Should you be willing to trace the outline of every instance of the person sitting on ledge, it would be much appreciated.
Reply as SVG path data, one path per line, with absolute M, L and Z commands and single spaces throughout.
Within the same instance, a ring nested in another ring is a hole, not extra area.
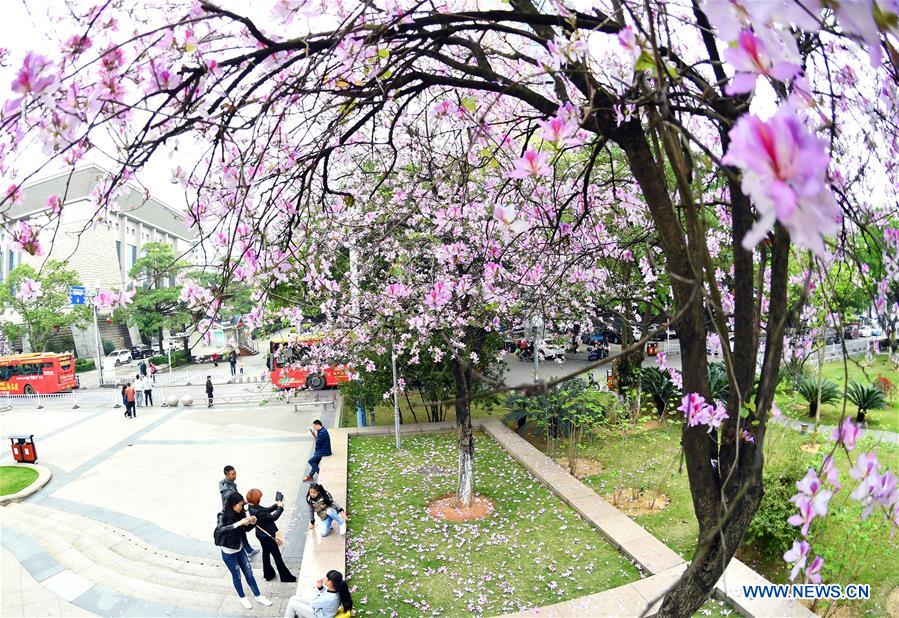
M 316 596 L 310 600 L 305 600 L 295 595 L 290 598 L 283 618 L 334 618 L 338 616 L 350 616 L 353 605 L 351 596 L 347 585 L 341 573 L 335 570 L 329 570 L 324 578 L 316 582 L 317 592 Z
M 337 524 L 340 535 L 346 535 L 346 524 L 345 519 L 341 517 L 340 513 L 345 513 L 344 509 L 337 504 L 321 484 L 312 483 L 307 493 L 306 501 L 309 506 L 310 520 L 309 529 L 315 528 L 315 513 L 321 520 L 317 529 L 321 537 L 329 536 L 333 524 Z

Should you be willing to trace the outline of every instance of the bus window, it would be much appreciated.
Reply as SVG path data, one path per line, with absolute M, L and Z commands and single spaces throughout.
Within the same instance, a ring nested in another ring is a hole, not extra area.
M 10 379 L 13 375 L 13 366 L 2 366 L 0 369 L 0 381 L 6 381 Z

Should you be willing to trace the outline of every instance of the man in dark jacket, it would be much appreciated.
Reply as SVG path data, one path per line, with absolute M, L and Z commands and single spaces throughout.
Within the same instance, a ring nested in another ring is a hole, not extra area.
M 310 471 L 304 479 L 304 482 L 310 482 L 319 472 L 319 463 L 323 457 L 332 455 L 329 433 L 320 420 L 316 419 L 313 423 L 311 432 L 315 440 L 315 446 L 313 454 L 308 461 L 310 465 Z
M 236 478 L 237 474 L 234 466 L 226 465 L 223 470 L 224 474 L 224 478 L 219 483 L 219 490 L 221 497 L 223 507 L 225 507 L 229 495 L 239 493 L 236 484 Z M 259 553 L 259 549 L 253 549 L 248 542 L 244 545 L 248 557 Z
M 212 408 L 213 404 L 213 385 L 211 381 L 211 376 L 207 376 L 207 379 L 205 384 L 205 388 L 208 400 L 208 407 Z

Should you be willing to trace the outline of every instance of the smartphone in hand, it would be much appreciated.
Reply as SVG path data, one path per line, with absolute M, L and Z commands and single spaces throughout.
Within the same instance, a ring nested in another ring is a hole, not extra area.
M 284 497 L 282 493 L 283 492 L 277 491 L 275 497 L 275 501 L 277 502 L 282 502 Z

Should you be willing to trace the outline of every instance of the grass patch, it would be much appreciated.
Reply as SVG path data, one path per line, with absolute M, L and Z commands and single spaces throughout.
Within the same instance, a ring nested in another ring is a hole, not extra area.
M 880 376 L 884 376 L 899 388 L 899 375 L 886 355 L 877 355 L 871 363 L 860 357 L 847 359 L 845 364 L 841 361 L 826 363 L 822 369 L 823 377 L 835 383 L 842 393 L 848 380 L 871 385 Z M 888 431 L 899 432 L 899 393 L 896 394 L 887 409 L 869 411 L 865 419 L 869 428 Z M 777 401 L 784 413 L 793 418 L 803 421 L 813 420 L 808 415 L 808 404 L 794 392 L 778 392 Z M 828 404 L 821 407 L 820 415 L 821 423 L 825 425 L 837 425 L 843 413 L 843 401 L 836 405 Z M 857 409 L 848 399 L 845 403 L 845 415 L 854 419 Z M 806 366 L 814 372 L 817 366 L 810 362 Z
M 16 466 L 0 466 L 0 495 L 8 495 L 17 493 L 35 481 L 38 477 L 38 472 L 31 468 Z
M 397 454 L 391 437 L 355 437 L 350 439 L 348 500 L 350 515 L 347 552 L 349 581 L 360 616 L 497 615 L 554 603 L 610 589 L 639 579 L 639 571 L 589 525 L 514 461 L 495 441 L 478 433 L 475 467 L 475 491 L 495 501 L 495 512 L 488 518 L 477 522 L 456 524 L 434 520 L 425 513 L 425 507 L 432 498 L 455 491 L 456 448 L 454 435 L 407 436 L 403 441 L 404 450 Z
M 694 553 L 698 527 L 693 510 L 686 470 L 680 471 L 680 448 L 681 422 L 672 421 L 659 428 L 633 432 L 614 432 L 583 449 L 583 454 L 601 462 L 604 468 L 600 473 L 582 480 L 601 494 L 608 494 L 622 487 L 661 491 L 670 497 L 671 503 L 662 511 L 632 518 L 685 558 L 690 559 Z M 850 607 L 862 616 L 885 616 L 888 596 L 899 584 L 899 571 L 895 567 L 895 558 L 899 553 L 899 535 L 890 540 L 889 528 L 878 511 L 865 521 L 860 521 L 861 506 L 850 498 L 845 488 L 832 501 L 832 514 L 814 524 L 813 549 L 825 558 L 824 579 L 826 583 L 867 583 L 871 585 L 872 599 L 861 602 L 849 602 Z M 788 460 L 798 459 L 801 465 L 818 467 L 829 442 L 820 438 L 823 445 L 818 454 L 803 452 L 800 447 L 814 443 L 814 437 L 777 425 L 769 424 L 766 441 L 765 466 L 782 464 Z M 744 543 L 737 555 L 774 583 L 788 583 L 789 570 L 779 557 L 766 557 L 750 545 Z M 899 447 L 875 442 L 872 438 L 862 438 L 853 454 L 875 449 L 883 466 L 894 471 L 899 470 Z M 850 464 L 844 455 L 837 458 L 843 483 L 849 487 L 848 469 Z M 538 447 L 541 440 L 532 440 Z

